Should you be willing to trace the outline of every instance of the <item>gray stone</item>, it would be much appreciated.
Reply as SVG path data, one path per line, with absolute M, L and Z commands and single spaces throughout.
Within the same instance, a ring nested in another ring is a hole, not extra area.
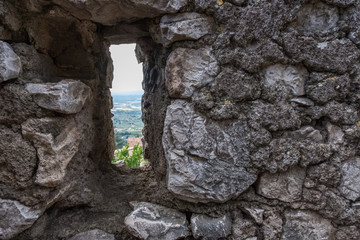
M 205 215 L 197 214 L 193 214 L 191 217 L 191 227 L 193 235 L 196 238 L 200 238 L 204 240 L 216 240 L 220 238 L 224 238 L 231 234 L 231 222 L 230 218 L 226 215 L 222 217 L 216 218 L 210 217 Z
M 309 107 L 314 106 L 314 102 L 311 100 L 307 98 L 303 98 L 299 97 L 300 98 L 294 98 L 289 101 L 292 102 L 293 102 L 301 106 Z
M 273 210 L 269 211 L 265 211 L 267 212 L 265 213 L 267 216 L 264 221 L 262 225 L 262 227 L 264 238 L 262 239 L 267 240 L 276 240 L 280 239 L 281 234 L 283 229 L 283 223 L 282 216 L 277 212 Z
M 311 126 L 306 126 L 302 127 L 298 130 L 290 132 L 285 132 L 282 137 L 297 139 L 302 140 L 307 139 L 320 143 L 324 142 L 324 139 L 320 131 Z
M 71 114 L 78 113 L 83 107 L 86 101 L 90 95 L 90 88 L 82 82 L 68 79 L 67 80 L 63 80 L 57 83 L 31 83 L 26 85 L 26 90 L 31 93 L 35 102 L 41 107 L 54 111 L 66 114 Z
M 29 207 L 24 205 L 17 201 L 2 199 L 0 197 L 0 239 L 10 239 L 14 237 L 21 232 L 32 226 L 33 224 L 40 216 L 41 211 L 33 209 Z
M 185 214 L 173 209 L 168 208 L 158 205 L 150 203 L 144 202 L 136 202 L 132 204 L 135 210 L 129 214 L 125 219 L 125 224 L 130 233 L 139 238 L 147 240 L 171 240 L 180 238 L 184 238 L 190 235 L 189 229 Z
M 304 85 L 305 85 L 305 81 L 308 77 L 308 73 L 306 69 L 302 67 L 288 66 L 278 64 L 270 66 L 265 69 L 265 76 L 264 87 L 269 88 L 275 85 L 284 85 L 286 91 L 293 96 L 301 96 L 305 94 Z
M 297 14 L 297 31 L 303 34 L 310 35 L 308 34 L 314 35 L 317 37 L 323 37 L 336 32 L 337 28 L 337 24 L 339 20 L 339 15 L 337 7 L 330 6 L 321 2 L 318 2 L 314 4 L 307 4 L 303 6 Z
M 352 200 L 353 201 L 357 200 L 360 196 L 360 183 L 359 185 L 360 179 L 360 158 L 358 157 L 356 158 L 351 160 L 344 163 L 341 168 L 342 176 L 341 184 L 339 187 L 340 192 L 348 199 Z
M 203 48 L 195 50 L 194 49 L 176 48 L 170 55 L 167 60 L 165 72 L 166 86 L 171 97 L 182 98 L 188 98 L 192 96 L 195 89 L 200 88 L 213 81 L 215 76 L 219 71 L 219 67 L 217 62 L 211 52 L 211 48 Z
M 264 209 L 263 211 L 263 209 L 255 208 L 244 208 L 245 212 L 249 214 L 254 220 L 257 224 L 262 224 L 263 220 Z
M 231 230 L 232 235 L 232 239 L 237 240 L 246 240 L 250 238 L 255 237 L 257 232 L 257 227 L 255 223 L 248 219 L 245 219 L 241 217 L 236 217 L 238 218 L 235 218 L 232 224 L 232 232 Z
M 168 164 L 167 185 L 168 189 L 179 198 L 193 202 L 224 202 L 238 195 L 247 189 L 250 185 L 254 183 L 257 177 L 255 173 L 245 167 L 249 167 L 249 155 L 247 147 L 248 139 L 246 133 L 247 126 L 245 121 L 233 121 L 221 127 L 216 123 L 207 121 L 195 112 L 193 105 L 183 100 L 176 100 L 168 107 L 165 121 L 163 139 L 163 146 Z
M 69 239 L 71 240 L 115 240 L 115 236 L 113 235 L 98 229 L 93 229 L 95 230 L 92 230 L 80 233 Z
M 81 135 L 73 118 L 66 119 L 62 118 L 44 118 L 40 119 L 30 119 L 22 124 L 22 133 L 25 138 L 33 142 L 36 149 L 39 160 L 35 182 L 40 185 L 48 187 L 53 187 L 59 185 L 64 177 L 66 172 L 66 167 L 78 150 L 81 138 Z
M 8 43 L 1 41 L 0 42 L 0 83 L 4 81 L 10 80 L 18 77 L 21 71 L 22 67 L 21 61 L 18 55 L 16 54 Z
M 214 27 L 214 19 L 204 14 L 192 12 L 193 13 L 183 13 L 172 15 L 166 15 L 161 18 L 160 23 L 160 27 L 162 43 L 166 46 L 172 43 L 177 41 L 190 40 L 196 40 L 207 34 L 209 34 L 213 31 Z
M 334 229 L 330 221 L 321 217 L 320 215 L 307 211 L 295 210 L 290 210 L 285 213 L 285 224 L 283 229 L 283 233 L 281 239 L 284 240 L 294 239 L 320 240 L 324 240 L 333 239 L 334 235 Z
M 36 156 L 36 151 L 34 147 L 27 141 L 22 138 L 21 133 L 16 133 L 12 131 L 8 128 L 0 126 L 0 166 L 0 183 L 4 183 L 13 184 L 16 182 L 24 182 L 31 181 L 34 172 L 36 168 L 37 161 Z
M 340 144 L 344 142 L 344 135 L 345 135 L 341 128 L 337 126 L 332 124 L 329 122 L 327 122 L 326 125 L 326 129 L 328 133 L 328 139 L 329 143 L 334 144 Z
M 260 178 L 259 183 L 257 187 L 257 193 L 265 197 L 274 199 L 278 199 L 285 202 L 292 202 L 297 201 L 301 199 L 302 187 L 306 174 L 306 169 L 302 168 L 295 167 L 284 173 L 275 173 L 277 174 L 264 173 Z

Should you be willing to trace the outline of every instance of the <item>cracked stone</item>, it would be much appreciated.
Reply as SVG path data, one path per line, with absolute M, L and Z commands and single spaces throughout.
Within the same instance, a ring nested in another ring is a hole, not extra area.
M 191 218 L 191 225 L 193 236 L 196 238 L 200 238 L 204 240 L 216 240 L 222 238 L 224 238 L 231 234 L 231 221 L 229 217 L 225 215 L 225 216 L 217 218 L 210 217 L 205 215 L 197 214 L 193 214 Z
M 79 112 L 83 107 L 86 101 L 90 95 L 90 88 L 82 82 L 68 79 L 67 80 L 63 80 L 57 83 L 31 83 L 26 85 L 26 89 L 32 96 L 34 100 L 40 107 L 54 111 L 66 114 L 74 114 Z
M 353 201 L 357 200 L 360 196 L 360 183 L 359 185 L 360 179 L 360 158 L 356 158 L 351 160 L 344 163 L 341 168 L 342 176 L 341 183 L 339 187 L 340 192 L 348 199 L 352 200 Z
M 18 77 L 21 71 L 22 67 L 21 61 L 18 55 L 14 52 L 12 48 L 8 43 L 1 41 L 0 42 L 0 83 L 4 81 L 10 80 Z
M 125 219 L 125 224 L 130 233 L 137 237 L 147 240 L 170 240 L 175 239 L 184 238 L 190 235 L 186 218 L 186 215 L 176 210 L 168 208 L 158 205 L 150 203 L 144 202 L 133 202 L 134 211 L 129 214 Z

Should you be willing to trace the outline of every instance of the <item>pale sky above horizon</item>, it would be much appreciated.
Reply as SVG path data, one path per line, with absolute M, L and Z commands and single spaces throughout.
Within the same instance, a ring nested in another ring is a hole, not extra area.
M 123 44 L 119 45 L 111 45 L 110 48 L 111 57 L 113 61 L 114 71 L 114 75 L 111 92 L 114 93 L 125 93 L 137 91 L 142 91 L 142 81 L 143 77 L 142 68 L 142 63 L 138 64 L 135 54 L 135 48 L 136 44 Z

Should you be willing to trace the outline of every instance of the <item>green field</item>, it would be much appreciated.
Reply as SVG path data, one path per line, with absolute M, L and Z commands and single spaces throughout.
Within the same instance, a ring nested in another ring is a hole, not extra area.
M 129 137 L 136 137 L 141 135 L 144 125 L 141 119 L 141 95 L 128 95 L 112 94 L 114 107 L 111 111 L 114 116 L 112 117 L 114 129 L 115 137 L 115 144 L 117 149 L 122 148 L 126 143 L 126 139 Z

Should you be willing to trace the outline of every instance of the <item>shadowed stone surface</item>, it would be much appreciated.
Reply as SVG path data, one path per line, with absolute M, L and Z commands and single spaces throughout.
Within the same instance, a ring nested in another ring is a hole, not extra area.
M 339 189 L 346 198 L 354 201 L 358 199 L 360 196 L 360 183 L 359 185 L 360 177 L 360 158 L 356 158 L 354 159 L 346 162 L 341 166 L 342 176 L 341 184 L 339 188 Z
M 65 171 L 68 164 L 78 150 L 78 148 L 81 138 L 80 132 L 77 128 L 75 121 L 71 118 L 67 119 L 59 118 L 45 118 L 41 119 L 30 119 L 22 124 L 22 133 L 25 138 L 33 142 L 34 145 L 37 150 L 39 161 L 35 182 L 40 185 L 48 187 L 53 187 L 60 184 L 66 172 Z
M 137 203 L 132 203 L 134 210 L 132 213 L 125 218 L 125 224 L 128 230 L 133 234 L 138 237 L 142 239 L 149 240 L 170 240 L 182 238 L 186 237 L 191 234 L 188 229 L 188 225 L 185 214 L 179 212 L 179 211 L 154 204 L 150 203 L 142 202 Z
M 267 198 L 278 199 L 287 202 L 291 202 L 300 200 L 302 192 L 302 187 L 305 177 L 306 173 L 305 169 L 296 167 L 291 169 L 284 173 L 275 173 L 277 174 L 264 173 L 260 178 L 259 184 L 257 188 L 258 194 L 262 195 Z
M 0 197 L 0 239 L 11 239 L 19 233 L 32 226 L 34 222 L 38 219 L 40 215 L 40 211 L 32 209 L 29 207 L 22 204 L 17 201 L 2 199 Z
M 191 218 L 191 225 L 193 236 L 196 238 L 200 238 L 204 240 L 215 240 L 226 237 L 231 234 L 231 221 L 229 217 L 225 216 L 217 218 L 213 218 L 205 215 L 197 214 L 193 214 Z
M 191 97 L 196 88 L 200 88 L 214 80 L 214 76 L 219 72 L 219 66 L 211 52 L 211 48 L 201 48 L 196 50 L 192 49 L 178 48 L 173 51 L 168 58 L 165 71 L 166 84 L 170 97 L 187 98 Z
M 319 215 L 308 211 L 303 211 L 299 210 L 295 211 L 291 210 L 285 213 L 285 223 L 281 240 L 295 239 L 325 240 L 333 239 L 334 235 L 334 229 L 329 220 L 323 218 Z
M 211 33 L 214 28 L 214 20 L 210 17 L 206 15 L 193 12 L 194 13 L 184 13 L 173 15 L 166 15 L 161 18 L 160 23 L 161 38 L 164 45 L 168 45 L 175 41 L 190 40 L 196 40 L 207 34 Z
M 26 90 L 31 93 L 35 102 L 40 106 L 46 109 L 66 114 L 73 114 L 79 112 L 82 108 L 86 101 L 90 95 L 90 88 L 84 84 L 82 82 L 68 79 L 69 80 L 63 80 L 57 83 L 46 83 L 42 84 L 40 83 L 36 84 L 31 83 L 26 85 Z
M 195 112 L 192 104 L 182 100 L 176 100 L 168 107 L 165 122 L 163 140 L 163 145 L 166 158 L 168 162 L 168 175 L 167 183 L 168 189 L 180 198 L 193 202 L 224 202 L 238 195 L 249 187 L 256 179 L 256 174 L 246 169 L 249 165 L 248 152 L 246 145 L 248 140 L 245 132 L 247 128 L 246 123 L 239 121 L 234 121 L 226 125 L 222 129 L 216 122 L 206 122 L 206 120 Z
M 18 55 L 16 54 L 8 43 L 1 41 L 0 42 L 0 83 L 11 79 L 17 78 L 19 75 L 22 67 L 20 59 Z
M 115 240 L 115 238 L 113 234 L 110 234 L 98 229 L 94 229 L 89 231 L 80 233 L 69 239 L 72 240 Z

